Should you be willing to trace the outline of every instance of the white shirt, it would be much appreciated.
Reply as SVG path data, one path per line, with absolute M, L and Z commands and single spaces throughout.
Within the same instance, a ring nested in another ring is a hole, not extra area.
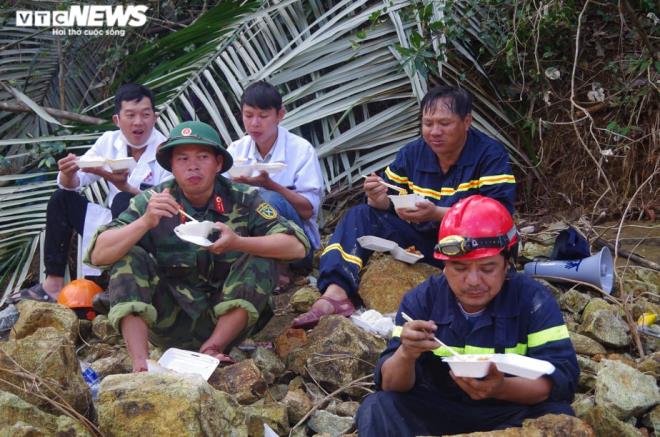
M 323 182 L 320 165 L 316 151 L 310 143 L 303 138 L 291 133 L 285 128 L 278 126 L 278 133 L 276 141 L 267 155 L 263 159 L 252 138 L 248 135 L 234 142 L 227 149 L 234 159 L 243 159 L 250 163 L 267 163 L 282 162 L 288 164 L 285 169 L 270 176 L 273 181 L 305 197 L 311 203 L 313 210 L 312 216 L 307 220 L 303 220 L 304 230 L 315 250 L 320 247 L 320 238 L 317 220 L 319 208 L 323 197 Z
M 155 155 L 158 146 L 167 139 L 154 128 L 148 140 L 148 144 L 136 164 L 135 168 L 130 171 L 127 181 L 131 186 L 139 189 L 141 184 L 156 185 L 172 177 L 171 173 L 164 169 L 157 163 Z M 127 158 L 127 144 L 120 130 L 105 132 L 83 156 L 98 156 L 108 159 Z M 94 203 L 89 202 L 87 206 L 83 230 L 82 241 L 83 253 L 85 253 L 93 235 L 99 227 L 110 222 L 112 218 L 110 210 Z M 93 183 L 101 178 L 100 176 L 78 170 L 77 174 L 79 182 L 77 187 L 71 188 L 62 186 L 60 181 L 61 173 L 57 175 L 57 183 L 60 188 L 71 191 L 79 191 L 84 187 Z M 120 192 L 114 184 L 108 182 L 107 206 L 111 205 L 114 197 Z M 101 271 L 83 264 L 83 276 L 100 276 Z

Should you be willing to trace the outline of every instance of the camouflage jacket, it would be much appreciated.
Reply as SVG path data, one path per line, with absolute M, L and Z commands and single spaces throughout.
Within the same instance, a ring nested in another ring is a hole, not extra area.
M 231 265 L 241 256 L 241 252 L 233 251 L 214 255 L 203 247 L 179 239 L 172 230 L 178 225 L 185 222 L 185 216 L 179 214 L 171 218 L 163 218 L 157 226 L 146 233 L 138 243 L 142 247 L 157 261 L 159 280 L 168 280 L 177 284 L 176 289 L 183 296 L 177 296 L 178 302 L 187 301 L 195 307 L 195 302 L 200 303 L 206 299 L 206 293 L 217 291 L 219 287 L 232 285 L 224 283 Z M 154 191 L 161 192 L 167 188 L 185 212 L 201 221 L 222 222 L 231 227 L 236 234 L 242 236 L 260 236 L 278 233 L 294 235 L 305 247 L 305 251 L 309 250 L 310 244 L 303 231 L 296 225 L 280 216 L 272 206 L 262 200 L 257 190 L 242 184 L 233 183 L 218 174 L 215 183 L 214 191 L 204 212 L 193 208 L 183 194 L 175 180 L 169 180 L 153 188 Z M 85 257 L 85 263 L 92 265 L 90 255 L 100 234 L 106 230 L 124 226 L 136 220 L 145 212 L 150 194 L 144 191 L 132 199 L 129 208 L 110 223 L 99 228 L 93 238 Z M 97 266 L 97 268 L 108 269 L 111 265 Z

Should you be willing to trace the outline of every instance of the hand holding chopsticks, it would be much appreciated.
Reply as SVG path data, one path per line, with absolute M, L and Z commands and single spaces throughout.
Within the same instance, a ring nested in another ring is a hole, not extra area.
M 461 355 L 452 348 L 448 346 L 436 337 L 434 335 L 433 339 L 443 347 L 445 347 L 449 352 L 455 356 L 460 357 Z M 404 319 L 405 320 L 409 322 L 413 322 L 413 319 L 405 313 L 403 311 L 401 314 Z
M 179 213 L 183 215 L 193 222 L 199 222 L 196 219 L 184 211 L 181 207 L 177 205 L 177 209 Z M 153 190 L 149 190 L 145 193 L 149 196 L 147 196 L 147 200 L 151 199 L 151 196 L 155 193 Z

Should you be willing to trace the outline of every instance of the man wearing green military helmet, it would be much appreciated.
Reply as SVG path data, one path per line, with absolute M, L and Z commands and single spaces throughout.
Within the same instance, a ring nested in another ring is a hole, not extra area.
M 110 321 L 121 331 L 133 362 L 133 371 L 147 370 L 148 339 L 159 346 L 195 349 L 223 360 L 229 359 L 224 353 L 230 344 L 249 332 L 268 305 L 269 297 L 277 282 L 276 260 L 294 260 L 303 258 L 309 247 L 309 242 L 299 227 L 283 218 L 253 190 L 243 185 L 233 183 L 222 176 L 232 165 L 232 157 L 221 144 L 219 134 L 205 122 L 183 122 L 173 129 L 168 140 L 160 145 L 157 154 L 158 164 L 173 173 L 175 178 L 135 197 L 126 211 L 109 224 L 99 229 L 86 256 L 86 263 L 110 270 Z M 175 227 L 189 220 L 186 214 L 198 221 L 212 221 L 217 239 L 207 245 L 198 245 L 179 239 L 174 232 Z

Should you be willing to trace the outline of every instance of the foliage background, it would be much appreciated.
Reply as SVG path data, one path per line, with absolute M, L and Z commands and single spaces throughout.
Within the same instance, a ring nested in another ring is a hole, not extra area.
M 658 3 L 650 1 L 499 1 L 449 0 L 321 1 L 165 1 L 152 2 L 147 26 L 128 30 L 126 37 L 56 37 L 49 30 L 14 27 L 14 10 L 67 8 L 70 2 L 4 1 L 0 26 L 0 105 L 0 134 L 0 289 L 9 290 L 36 278 L 34 264 L 43 236 L 46 202 L 54 189 L 55 161 L 69 151 L 81 154 L 103 130 L 110 128 L 111 98 L 118 85 L 131 80 L 149 84 L 156 93 L 161 116 L 158 127 L 164 132 L 180 121 L 195 118 L 217 125 L 227 142 L 242 135 L 238 104 L 242 89 L 252 81 L 266 78 L 281 89 L 288 111 L 284 124 L 316 144 L 326 181 L 328 219 L 347 202 L 360 175 L 386 166 L 400 146 L 419 134 L 417 103 L 428 87 L 439 82 L 462 85 L 474 94 L 477 125 L 508 144 L 520 185 L 518 210 L 536 213 L 564 210 L 593 219 L 628 217 L 656 219 L 660 157 L 658 150 Z M 43 106 L 101 118 L 100 126 L 64 118 L 49 121 Z M 85 193 L 92 199 L 103 198 L 103 186 L 95 186 Z M 16 106 L 33 104 L 37 108 L 17 113 Z

